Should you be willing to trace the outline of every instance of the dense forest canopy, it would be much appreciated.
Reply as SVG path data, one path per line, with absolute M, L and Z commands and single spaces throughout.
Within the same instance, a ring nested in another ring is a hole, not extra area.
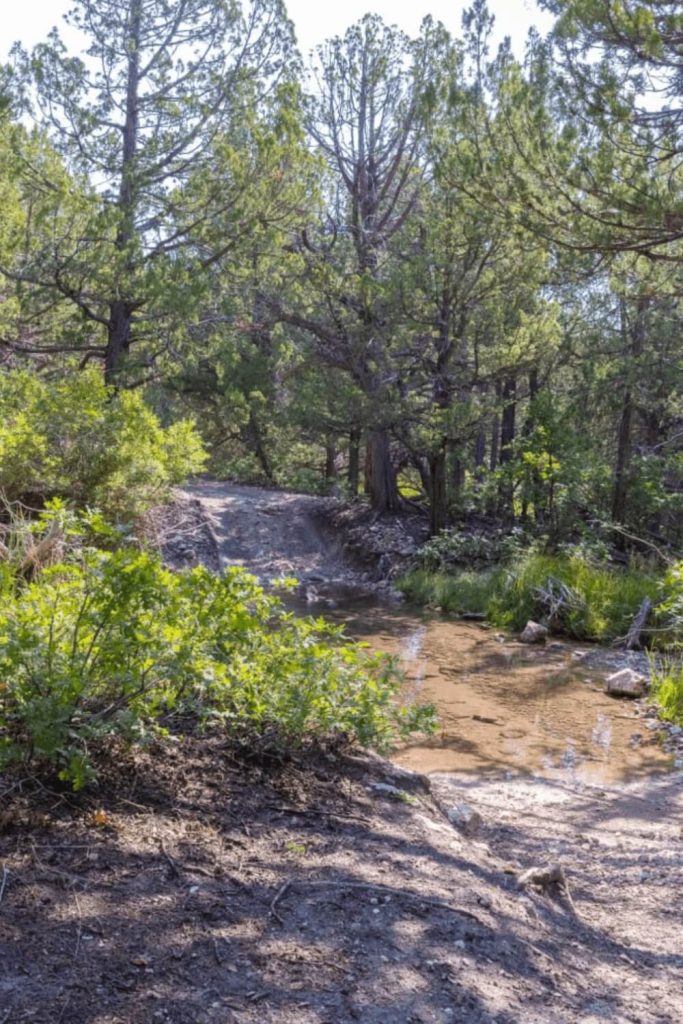
M 78 0 L 70 17 L 89 41 L 87 53 L 70 54 L 56 32 L 30 53 L 17 44 L 0 75 L 0 373 L 37 375 L 48 391 L 97 371 L 116 391 L 139 394 L 165 425 L 194 416 L 209 448 L 212 472 L 242 480 L 367 496 L 378 513 L 423 505 L 434 533 L 455 522 L 492 521 L 575 542 L 583 535 L 671 550 L 682 543 L 683 437 L 681 93 L 683 17 L 678 5 L 651 0 L 543 0 L 557 20 L 548 39 L 531 33 L 523 63 L 505 43 L 493 52 L 491 11 L 475 0 L 456 38 L 428 17 L 414 39 L 370 14 L 303 62 L 282 0 L 229 3 L 207 0 Z M 0 486 L 19 442 L 12 432 L 11 388 L 0 389 Z

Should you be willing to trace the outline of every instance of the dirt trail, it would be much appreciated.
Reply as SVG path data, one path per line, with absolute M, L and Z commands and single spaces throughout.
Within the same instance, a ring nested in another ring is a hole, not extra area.
M 193 499 L 199 500 L 212 526 L 222 567 L 241 564 L 266 584 L 283 577 L 296 577 L 315 598 L 327 589 L 360 588 L 368 584 L 368 575 L 344 556 L 341 544 L 321 528 L 322 513 L 330 503 L 330 499 L 212 481 L 204 481 L 185 488 L 184 493 Z

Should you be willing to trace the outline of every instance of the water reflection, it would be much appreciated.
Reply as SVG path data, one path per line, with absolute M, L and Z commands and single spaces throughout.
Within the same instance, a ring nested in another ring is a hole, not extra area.
M 606 784 L 668 767 L 670 761 L 650 734 L 642 744 L 629 743 L 641 723 L 632 704 L 608 698 L 603 691 L 601 673 L 587 670 L 576 656 L 577 647 L 567 643 L 538 648 L 524 646 L 475 624 L 446 620 L 397 608 L 365 605 L 359 608 L 350 606 L 325 613 L 326 617 L 345 623 L 348 635 L 368 643 L 371 648 L 397 655 L 405 672 L 407 690 L 438 705 L 441 731 L 433 738 L 408 745 L 399 752 L 398 761 L 421 771 L 512 770 L 593 783 Z

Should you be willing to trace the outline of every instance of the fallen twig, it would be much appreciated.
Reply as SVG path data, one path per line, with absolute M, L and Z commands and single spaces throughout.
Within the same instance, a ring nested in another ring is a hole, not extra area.
M 180 871 L 177 862 L 167 850 L 163 840 L 160 836 L 158 840 L 161 852 L 169 865 L 172 874 L 176 877 L 180 877 Z
M 280 923 L 284 923 L 276 910 L 277 905 L 289 889 L 299 885 L 304 885 L 310 888 L 324 888 L 353 889 L 380 892 L 391 896 L 397 899 L 402 899 L 458 914 L 471 920 L 483 926 L 481 921 L 476 915 L 469 911 L 442 900 L 426 898 L 417 893 L 402 891 L 377 883 L 331 881 L 318 881 L 308 882 L 289 880 L 280 889 L 271 904 L 271 912 Z
M 74 890 L 74 898 L 78 914 L 77 931 L 76 944 L 73 958 L 77 960 L 80 949 L 82 936 L 82 914 L 80 904 L 76 893 Z
M 277 911 L 277 905 L 284 896 L 288 890 L 293 884 L 291 880 L 287 880 L 280 888 L 276 894 L 270 905 L 270 912 L 282 926 L 284 925 L 284 921 Z
M 8 869 L 3 865 L 3 872 L 2 881 L 0 884 L 0 904 L 3 898 L 7 882 L 9 875 Z

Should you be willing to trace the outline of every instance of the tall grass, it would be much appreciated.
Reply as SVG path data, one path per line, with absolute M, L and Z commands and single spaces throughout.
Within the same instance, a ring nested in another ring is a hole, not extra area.
M 650 671 L 652 687 L 651 693 L 654 699 L 660 706 L 661 717 L 670 721 L 683 723 L 683 657 L 650 658 Z
M 418 569 L 398 581 L 398 586 L 409 599 L 422 606 L 440 607 L 443 611 L 461 615 L 469 613 L 488 615 L 490 604 L 496 589 L 498 573 L 490 571 L 463 571 L 456 574 L 434 573 L 424 569 Z
M 420 604 L 435 606 L 460 614 L 470 612 L 484 613 L 494 625 L 511 630 L 521 630 L 530 618 L 548 622 L 549 608 L 541 594 L 562 587 L 569 599 L 549 623 L 553 630 L 582 640 L 609 641 L 624 636 L 642 601 L 647 597 L 656 599 L 659 582 L 657 577 L 646 572 L 592 565 L 583 558 L 560 555 L 555 556 L 530 553 L 503 567 L 482 572 L 468 571 L 453 574 L 431 573 L 423 569 L 414 571 L 399 581 L 399 585 L 408 598 Z

